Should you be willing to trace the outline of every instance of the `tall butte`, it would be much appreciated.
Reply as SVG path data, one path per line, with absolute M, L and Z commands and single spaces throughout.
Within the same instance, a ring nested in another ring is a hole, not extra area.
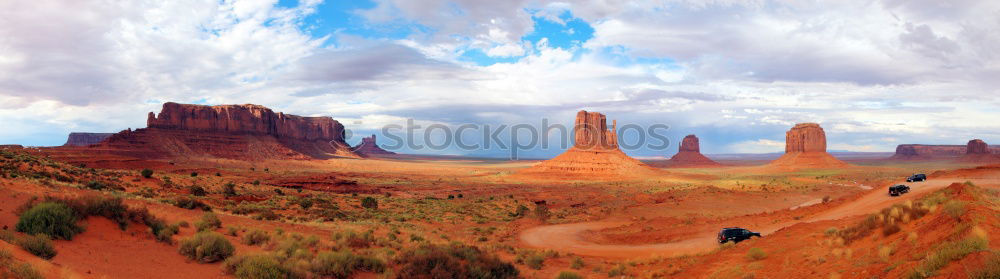
M 605 115 L 597 112 L 589 112 L 582 110 L 577 113 L 574 128 L 574 146 L 555 158 L 541 162 L 529 168 L 520 171 L 516 174 L 545 178 L 568 179 L 617 179 L 649 175 L 657 173 L 654 169 L 627 155 L 619 149 L 615 124 L 609 130 Z
M 359 157 L 344 141 L 345 133 L 343 125 L 329 117 L 305 117 L 275 112 L 266 107 L 252 104 L 211 106 L 183 104 L 169 102 L 164 104 L 159 114 L 149 113 L 147 119 L 147 128 L 123 131 L 111 136 L 93 148 L 98 151 L 106 151 L 111 153 L 142 158 L 211 157 L 247 160 L 327 158 L 334 157 Z
M 966 152 L 959 160 L 960 162 L 975 163 L 995 163 L 1000 162 L 1000 155 L 993 154 L 987 143 L 980 139 L 973 139 L 968 142 L 966 146 Z
M 831 168 L 848 166 L 848 164 L 834 157 L 826 152 L 827 143 L 824 130 L 817 123 L 798 123 L 786 133 L 786 147 L 785 154 L 769 164 L 772 166 L 784 168 Z
M 367 156 L 374 156 L 391 155 L 395 155 L 396 153 L 385 150 L 378 146 L 376 142 L 376 135 L 373 134 L 369 137 L 362 138 L 362 141 L 356 146 L 351 149 L 360 155 Z
M 671 167 L 707 167 L 720 166 L 722 165 L 708 158 L 700 153 L 700 147 L 699 138 L 695 135 L 691 134 L 683 138 L 679 147 L 678 153 L 672 156 L 671 159 L 666 162 L 665 165 Z

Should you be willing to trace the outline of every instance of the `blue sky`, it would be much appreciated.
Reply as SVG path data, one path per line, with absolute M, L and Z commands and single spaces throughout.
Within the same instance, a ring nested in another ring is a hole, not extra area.
M 782 151 L 784 132 L 797 122 L 819 122 L 826 130 L 832 150 L 892 151 L 897 144 L 917 143 L 961 144 L 973 138 L 1000 142 L 1000 124 L 981 120 L 996 118 L 1000 97 L 1000 57 L 994 50 L 1000 43 L 1000 22 L 994 21 L 1000 2 L 971 0 L 959 5 L 943 5 L 935 1 L 900 1 L 896 0 L 819 2 L 749 1 L 700 2 L 663 0 L 605 4 L 601 1 L 553 1 L 349 0 L 136 1 L 110 4 L 96 0 L 80 0 L 71 9 L 58 0 L 0 2 L 0 50 L 0 119 L 9 127 L 0 131 L 0 143 L 59 146 L 72 131 L 111 132 L 144 126 L 145 115 L 166 101 L 206 104 L 256 103 L 292 114 L 333 116 L 357 134 L 377 133 L 379 128 L 411 119 L 426 126 L 538 124 L 542 119 L 567 125 L 578 110 L 600 111 L 623 124 L 670 125 L 668 137 L 675 142 L 687 134 L 699 134 L 705 153 L 754 153 Z M 407 150 L 401 152 L 505 156 L 503 150 Z M 665 150 L 637 149 L 628 152 L 636 157 L 670 156 L 677 146 Z M 561 153 L 559 148 L 524 151 L 528 156 L 545 157 Z

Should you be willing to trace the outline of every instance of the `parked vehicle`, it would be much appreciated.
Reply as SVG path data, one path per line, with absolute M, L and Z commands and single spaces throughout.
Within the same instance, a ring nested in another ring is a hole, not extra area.
M 920 174 L 915 174 L 907 178 L 907 182 L 915 182 L 926 181 L 927 178 L 925 174 L 919 173 Z
M 718 234 L 718 240 L 720 244 L 732 241 L 732 242 L 737 243 L 755 236 L 757 237 L 761 237 L 761 233 L 754 232 L 742 228 L 734 227 L 732 228 L 725 228 L 721 230 Z
M 896 185 L 889 187 L 889 195 L 892 196 L 898 196 L 909 192 L 910 188 L 909 186 L 901 184 L 897 185 Z

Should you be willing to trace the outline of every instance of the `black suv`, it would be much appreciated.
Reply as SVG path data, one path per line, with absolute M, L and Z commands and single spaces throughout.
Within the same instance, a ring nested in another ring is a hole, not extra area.
M 718 239 L 719 243 L 725 243 L 731 241 L 735 243 L 748 239 L 754 236 L 761 237 L 760 233 L 750 231 L 742 228 L 735 227 L 733 228 L 725 228 L 721 230 L 718 234 Z
M 902 194 L 910 192 L 909 191 L 910 187 L 906 185 L 898 184 L 900 185 L 896 185 L 889 187 L 889 195 L 892 196 L 898 196 Z
M 911 182 L 926 181 L 927 178 L 926 175 L 921 173 L 922 174 L 915 174 L 907 178 L 906 182 Z

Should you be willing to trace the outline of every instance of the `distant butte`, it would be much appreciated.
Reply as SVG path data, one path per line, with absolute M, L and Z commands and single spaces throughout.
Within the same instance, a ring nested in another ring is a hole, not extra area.
M 786 133 L 786 150 L 784 155 L 771 162 L 770 166 L 782 168 L 832 168 L 849 166 L 848 164 L 834 157 L 826 152 L 827 144 L 824 130 L 816 123 L 798 123 Z
M 114 135 L 114 133 L 97 133 L 75 132 L 71 132 L 68 137 L 67 141 L 63 146 L 87 146 L 99 143 L 110 136 Z
M 395 155 L 396 153 L 385 150 L 378 146 L 376 140 L 376 135 L 373 134 L 369 137 L 362 138 L 362 141 L 356 146 L 351 149 L 361 155 L 368 156 L 391 155 Z
M 674 167 L 707 167 L 720 166 L 722 165 L 708 158 L 700 153 L 700 145 L 698 137 L 692 134 L 684 137 L 678 149 L 678 153 L 672 156 L 665 164 L 665 166 Z
M 251 160 L 328 158 L 333 157 L 359 157 L 344 141 L 344 126 L 330 117 L 305 117 L 275 112 L 266 107 L 252 104 L 210 106 L 172 103 L 165 103 L 158 115 L 150 112 L 147 118 L 147 128 L 133 131 L 129 129 L 113 135 L 99 145 L 93 146 L 95 150 L 105 151 L 116 154 L 142 158 L 197 157 L 212 157 Z
M 620 179 L 655 174 L 655 170 L 641 162 L 627 155 L 619 149 L 615 125 L 608 129 L 605 115 L 597 112 L 589 112 L 581 110 L 577 114 L 574 127 L 574 146 L 555 158 L 541 162 L 536 165 L 518 172 L 517 174 L 549 179 Z
M 959 160 L 960 162 L 973 163 L 996 163 L 1000 162 L 1000 155 L 993 153 L 986 142 L 980 139 L 973 139 L 968 142 L 966 146 L 966 152 Z

